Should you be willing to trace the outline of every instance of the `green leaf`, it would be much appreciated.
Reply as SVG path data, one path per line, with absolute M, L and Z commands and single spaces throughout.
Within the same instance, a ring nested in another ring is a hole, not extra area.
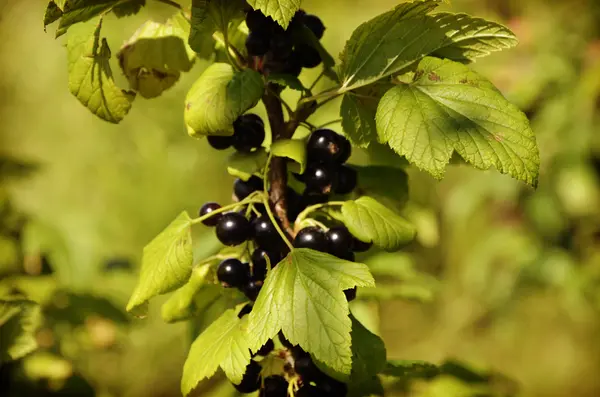
M 258 72 L 248 69 L 236 73 L 230 65 L 223 63 L 216 63 L 209 66 L 192 86 L 186 98 L 184 118 L 190 136 L 197 137 L 204 135 L 231 135 L 233 131 L 233 122 L 246 111 L 256 105 L 263 94 L 264 84 L 262 77 Z
M 268 156 L 266 151 L 262 148 L 261 148 L 256 151 L 251 153 L 235 152 L 230 155 L 228 159 L 227 170 L 230 175 L 234 176 L 246 181 L 254 174 L 260 172 L 265 167 Z
M 354 201 L 347 201 L 343 204 L 341 212 L 343 217 L 343 221 L 352 234 L 362 241 L 371 242 L 380 247 L 387 250 L 392 251 L 396 250 L 412 240 L 415 236 L 416 232 L 413 225 L 390 209 L 368 196 L 364 196 Z
M 48 5 L 45 12 L 44 19 L 44 30 L 50 24 L 60 19 L 63 14 L 63 12 L 66 0 L 55 0 L 53 1 L 49 1 Z
M 294 15 L 300 8 L 301 4 L 301 0 L 247 0 L 248 3 L 255 9 L 261 10 L 264 15 L 269 16 L 276 21 L 286 30 Z
M 439 367 L 434 364 L 423 361 L 415 360 L 392 360 L 387 363 L 385 368 L 382 372 L 382 374 L 395 377 L 410 378 L 431 378 L 439 374 Z
M 32 352 L 38 347 L 36 342 L 35 333 L 41 322 L 41 314 L 40 307 L 37 303 L 27 300 L 0 300 L 0 363 L 18 359 Z
M 348 306 L 343 290 L 359 286 L 374 286 L 374 280 L 365 265 L 340 259 L 328 254 L 302 248 L 295 249 L 269 273 L 249 318 L 248 335 L 251 349 L 255 352 L 281 330 L 286 338 L 293 344 L 297 344 L 331 369 L 342 374 L 350 374 L 352 366 L 351 335 L 351 323 Z
M 182 212 L 176 219 L 144 248 L 141 268 L 140 279 L 127 305 L 127 310 L 139 316 L 145 315 L 147 311 L 147 301 L 151 298 L 174 290 L 187 282 L 192 271 L 192 264 L 193 258 L 191 232 L 191 219 L 186 212 Z
M 162 305 L 161 312 L 163 320 L 168 323 L 186 320 L 194 315 L 196 311 L 194 307 L 194 300 L 196 296 L 205 284 L 207 276 L 210 274 L 211 263 L 194 268 L 187 283 L 173 293 L 166 302 Z M 207 297 L 209 302 L 211 297 Z
M 354 146 L 363 147 L 368 147 L 370 143 L 377 140 L 377 133 L 375 119 L 378 104 L 381 98 L 393 85 L 389 82 L 381 82 L 359 88 L 352 92 L 345 94 L 341 103 L 340 114 L 342 118 L 342 126 L 347 137 L 351 141 Z
M 131 16 L 137 14 L 146 4 L 146 0 L 129 0 L 128 2 L 122 3 L 117 4 L 112 10 L 115 15 L 120 18 L 122 17 Z
M 119 63 L 132 89 L 138 91 L 144 98 L 152 98 L 157 96 L 177 82 L 182 72 L 187 72 L 192 68 L 195 55 L 193 51 L 187 44 L 190 27 L 189 23 L 182 14 L 178 13 L 163 23 L 148 21 L 141 26 L 123 46 L 118 54 Z
M 238 318 L 236 310 L 230 309 L 225 312 L 198 337 L 193 343 L 184 366 L 181 387 L 183 395 L 187 396 L 201 380 L 208 378 L 215 374 L 216 370 L 220 366 L 231 382 L 238 385 L 241 381 L 247 365 L 251 359 L 248 341 L 245 329 L 248 317 Z
M 355 317 L 351 315 L 352 325 L 352 373 L 351 371 L 349 390 L 354 384 L 358 385 L 364 382 L 368 382 L 374 376 L 381 372 L 386 366 L 386 349 L 384 343 L 379 336 L 375 335 L 363 326 Z
M 477 58 L 516 45 L 517 41 L 513 33 L 504 26 L 478 18 L 474 18 L 464 14 L 441 13 L 432 15 L 426 15 L 440 4 L 437 0 L 426 0 L 401 4 L 391 11 L 380 15 L 361 25 L 356 29 L 347 43 L 341 57 L 340 73 L 342 82 L 340 92 L 346 92 L 372 83 L 387 76 L 395 75 L 413 65 L 425 56 L 432 55 L 444 57 L 463 62 L 472 61 Z
M 357 170 L 359 185 L 358 192 L 362 195 L 370 196 L 378 200 L 397 207 L 405 203 L 408 199 L 408 175 L 403 169 L 386 166 L 378 166 L 351 166 Z
M 109 64 L 110 52 L 106 39 L 100 40 L 101 23 L 98 19 L 75 25 L 70 31 L 67 39 L 69 86 L 70 92 L 85 106 L 98 117 L 112 123 L 119 123 L 129 111 L 135 97 L 135 93 L 123 90 L 117 87 L 113 79 L 112 72 Z
M 244 0 L 192 0 L 191 17 L 191 30 L 189 38 L 189 45 L 196 52 L 205 56 L 209 55 L 213 52 L 215 44 L 212 37 L 213 33 L 229 31 L 231 27 L 244 18 Z
M 400 84 L 386 93 L 378 107 L 376 121 L 380 141 L 388 143 L 390 147 L 421 169 L 430 173 L 437 178 L 442 178 L 454 150 L 475 168 L 488 169 L 494 165 L 501 173 L 506 173 L 533 186 L 537 185 L 540 159 L 535 137 L 526 117 L 516 106 L 507 101 L 489 81 L 460 63 L 428 57 L 420 63 L 411 84 Z
M 103 14 L 110 10 L 119 3 L 119 0 L 65 0 L 63 9 L 56 35 L 57 38 L 66 33 L 71 26 L 80 22 L 85 22 Z
M 284 87 L 287 87 L 294 90 L 303 92 L 307 90 L 306 89 L 301 82 L 298 77 L 288 74 L 272 73 L 267 76 L 267 82 L 277 84 Z
M 272 144 L 270 149 L 271 153 L 275 156 L 288 158 L 294 161 L 300 165 L 300 173 L 304 173 L 305 168 L 306 164 L 306 142 L 302 140 L 286 139 L 276 141 Z

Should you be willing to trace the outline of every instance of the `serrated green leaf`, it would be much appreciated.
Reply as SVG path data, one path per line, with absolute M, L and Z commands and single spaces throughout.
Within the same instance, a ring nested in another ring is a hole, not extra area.
M 45 12 L 44 19 L 44 30 L 50 24 L 60 19 L 63 14 L 64 5 L 67 0 L 57 0 L 53 1 L 49 1 Z
M 117 87 L 114 81 L 109 63 L 110 55 L 110 50 L 105 39 L 100 39 L 101 22 L 97 19 L 88 22 L 75 25 L 69 32 L 67 42 L 69 81 L 69 90 L 77 99 L 93 113 L 102 119 L 112 123 L 119 123 L 129 111 L 136 94 Z
M 413 225 L 390 209 L 368 196 L 363 196 L 356 200 L 352 201 L 346 201 L 343 205 L 341 210 L 343 221 L 353 235 L 362 241 L 371 242 L 384 249 L 392 251 L 396 250 L 412 240 L 415 236 L 416 232 Z
M 345 94 L 341 103 L 340 114 L 342 118 L 342 126 L 347 137 L 351 141 L 354 146 L 363 147 L 368 147 L 370 143 L 377 140 L 377 133 L 375 119 L 378 104 L 381 98 L 393 85 L 389 82 L 380 82 L 359 88 L 352 92 Z
M 165 322 L 170 323 L 186 320 L 192 316 L 196 311 L 193 306 L 195 297 L 205 284 L 207 276 L 210 274 L 211 264 L 206 264 L 201 266 L 194 268 L 187 283 L 173 293 L 166 302 L 162 305 L 161 312 L 162 317 Z M 207 301 L 211 300 L 209 295 Z
M 266 151 L 262 148 L 252 153 L 235 152 L 230 155 L 228 159 L 227 170 L 230 175 L 234 176 L 246 181 L 254 174 L 261 171 L 265 167 L 268 156 Z
M 463 62 L 472 61 L 477 58 L 516 45 L 517 41 L 513 33 L 504 26 L 492 22 L 462 14 L 443 13 L 428 15 L 440 2 L 435 0 L 426 0 L 401 4 L 391 11 L 380 15 L 361 25 L 354 31 L 341 56 L 342 63 L 340 69 L 342 84 L 340 92 L 346 92 L 372 83 L 384 77 L 397 74 L 430 54 Z
M 189 136 L 196 137 L 207 135 L 233 135 L 233 122 L 246 111 L 255 106 L 262 96 L 264 88 L 264 81 L 258 72 L 248 69 L 236 73 L 231 65 L 223 63 L 216 63 L 209 66 L 192 86 L 186 97 L 184 117 Z
M 193 257 L 191 231 L 191 219 L 185 210 L 165 229 L 144 248 L 141 268 L 140 279 L 127 305 L 127 310 L 139 316 L 145 315 L 147 310 L 147 301 L 151 298 L 174 290 L 187 282 L 191 274 Z
M 201 380 L 208 378 L 215 374 L 219 365 L 232 383 L 239 384 L 251 357 L 245 327 L 248 317 L 238 318 L 236 310 L 230 309 L 225 312 L 198 337 L 192 345 L 184 366 L 181 387 L 183 395 L 187 396 Z
M 457 62 L 427 57 L 419 65 L 412 84 L 400 84 L 386 93 L 380 102 L 377 112 L 376 122 L 380 141 L 388 143 L 390 147 L 421 169 L 427 171 L 437 178 L 441 178 L 454 150 L 475 168 L 488 169 L 493 166 L 501 172 L 506 173 L 533 186 L 537 185 L 540 159 L 535 136 L 525 115 L 514 105 L 507 101 L 492 83 L 464 65 Z
M 408 175 L 403 169 L 384 166 L 351 166 L 357 170 L 359 183 L 358 192 L 362 195 L 373 197 L 377 200 L 393 205 L 397 207 L 404 204 L 408 199 Z
M 229 31 L 236 22 L 240 22 L 244 17 L 244 0 L 192 0 L 191 17 L 191 30 L 189 38 L 189 44 L 192 49 L 205 58 L 213 52 L 215 45 L 212 35 L 216 32 L 222 32 Z
M 374 376 L 381 372 L 386 366 L 386 349 L 384 343 L 379 336 L 375 335 L 367 329 L 353 316 L 351 316 L 352 324 L 352 350 L 353 354 L 352 361 L 352 369 L 349 388 L 350 390 L 354 384 L 359 385 L 370 380 Z
M 130 16 L 137 14 L 146 4 L 146 0 L 130 0 L 124 3 L 120 3 L 115 6 L 112 11 L 119 18 L 123 17 Z
M 392 360 L 387 363 L 385 369 L 380 373 L 390 376 L 408 378 L 430 378 L 438 375 L 440 371 L 438 366 L 428 362 L 416 360 Z
M 301 0 L 247 0 L 248 3 L 255 9 L 261 10 L 264 15 L 269 16 L 276 21 L 286 30 L 295 13 L 300 9 L 301 4 Z
M 38 345 L 34 334 L 41 323 L 41 315 L 40 306 L 33 301 L 17 299 L 0 300 L 0 363 L 18 359 L 30 353 L 36 349 Z
M 301 82 L 298 77 L 292 75 L 286 74 L 270 73 L 267 78 L 267 82 L 276 84 L 298 91 L 304 92 L 306 89 Z
M 177 82 L 182 72 L 188 72 L 193 65 L 195 55 L 192 49 L 187 44 L 190 28 L 189 23 L 181 13 L 177 13 L 164 23 L 149 21 L 145 22 L 123 46 L 117 55 L 120 66 L 128 80 L 131 88 L 146 98 L 152 98 L 157 96 Z
M 284 140 L 279 140 L 273 143 L 270 148 L 271 153 L 275 156 L 288 158 L 294 161 L 299 164 L 300 168 L 300 173 L 304 173 L 305 168 L 306 164 L 306 143 L 302 140 L 286 139 L 282 139 Z
M 66 0 L 62 9 L 63 11 L 56 34 L 57 38 L 66 33 L 71 26 L 80 22 L 86 22 L 111 10 L 114 6 L 118 4 L 120 0 Z
M 251 350 L 256 351 L 281 330 L 286 338 L 293 344 L 297 344 L 333 370 L 343 374 L 349 374 L 352 366 L 351 335 L 351 323 L 348 306 L 343 290 L 359 286 L 374 286 L 374 280 L 365 265 L 346 261 L 328 254 L 302 248 L 295 249 L 269 273 L 249 318 L 248 335 Z

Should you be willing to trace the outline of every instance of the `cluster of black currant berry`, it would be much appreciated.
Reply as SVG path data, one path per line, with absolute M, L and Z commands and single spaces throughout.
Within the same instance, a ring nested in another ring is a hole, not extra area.
M 233 124 L 234 134 L 230 136 L 222 136 L 212 135 L 207 138 L 210 145 L 215 149 L 220 150 L 224 150 L 233 146 L 239 152 L 249 153 L 261 147 L 265 137 L 264 121 L 257 114 L 248 113 L 237 118 Z
M 302 32 L 303 29 L 308 28 L 318 40 L 322 38 L 326 27 L 317 16 L 308 14 L 301 10 L 297 11 L 286 31 L 277 23 L 257 10 L 247 12 L 246 23 L 250 31 L 246 41 L 246 48 L 250 57 L 254 60 L 256 69 L 268 73 L 280 73 L 298 76 L 303 68 L 313 68 L 319 65 L 322 61 L 320 54 L 310 43 Z

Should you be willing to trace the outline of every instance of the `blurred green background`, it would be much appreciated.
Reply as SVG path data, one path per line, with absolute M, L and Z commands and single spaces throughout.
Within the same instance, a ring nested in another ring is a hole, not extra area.
M 353 311 L 385 340 L 390 359 L 417 359 L 440 363 L 450 359 L 460 360 L 462 368 L 453 375 L 411 382 L 386 381 L 391 396 L 438 397 L 471 396 L 600 396 L 600 268 L 600 4 L 595 0 L 453 0 L 449 10 L 477 15 L 507 24 L 522 41 L 516 49 L 487 57 L 474 65 L 528 114 L 538 138 L 542 160 L 539 188 L 535 191 L 494 171 L 480 172 L 458 164 L 450 168 L 442 182 L 410 169 L 411 198 L 405 210 L 419 229 L 419 238 L 407 250 L 392 257 L 363 258 L 375 266 L 385 261 L 397 263 L 400 289 L 381 304 L 364 299 L 354 304 Z M 0 369 L 0 385 L 18 385 L 18 396 L 48 395 L 154 397 L 179 396 L 179 380 L 187 349 L 199 324 L 164 324 L 160 317 L 160 299 L 152 305 L 149 318 L 140 321 L 124 314 L 125 304 L 133 288 L 143 246 L 184 208 L 193 213 L 205 200 L 228 202 L 233 179 L 225 171 L 226 155 L 210 150 L 206 142 L 188 138 L 183 124 L 182 107 L 185 92 L 207 64 L 200 62 L 173 88 L 154 101 L 138 97 L 130 114 L 117 127 L 98 120 L 68 93 L 64 43 L 42 29 L 45 0 L 2 0 L 0 7 L 0 279 L 0 291 L 11 288 L 27 292 L 44 306 L 44 325 L 37 334 L 40 350 Z M 327 27 L 323 43 L 335 56 L 358 24 L 398 4 L 394 0 L 304 0 L 303 8 L 322 17 Z M 150 6 L 133 18 L 110 17 L 104 26 L 113 54 L 146 18 L 166 18 L 173 10 L 150 2 Z M 201 386 L 198 396 L 231 396 L 233 388 L 218 378 Z M 356 153 L 353 161 L 389 162 L 384 152 Z M 335 102 L 311 120 L 316 124 L 338 118 Z M 315 71 L 300 76 L 310 82 Z M 125 87 L 125 79 L 119 75 L 116 80 Z

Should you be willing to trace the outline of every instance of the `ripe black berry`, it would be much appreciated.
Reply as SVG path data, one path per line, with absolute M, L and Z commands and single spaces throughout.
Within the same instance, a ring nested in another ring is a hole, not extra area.
M 295 238 L 293 243 L 294 247 L 299 248 L 308 248 L 319 251 L 323 252 L 327 252 L 328 246 L 328 242 L 326 234 L 320 228 L 316 227 L 306 227 L 298 232 Z
M 295 50 L 298 54 L 299 59 L 301 59 L 303 67 L 308 68 L 313 68 L 319 65 L 322 61 L 321 57 L 319 53 L 316 49 L 309 45 L 305 44 L 300 44 L 295 47 Z
M 305 383 L 316 380 L 322 376 L 322 373 L 318 369 L 312 360 L 309 354 L 306 354 L 299 357 L 295 357 L 294 364 L 294 369 L 296 373 L 300 375 Z
M 257 352 L 256 355 L 263 356 L 263 357 L 268 355 L 269 354 L 274 350 L 275 346 L 273 340 L 269 339 Z
M 328 238 L 329 242 L 329 252 L 333 255 L 338 256 L 343 255 L 347 252 L 351 251 L 353 241 L 353 237 L 345 226 L 334 226 L 328 230 L 326 234 Z
M 356 187 L 357 183 L 357 173 L 354 169 L 347 166 L 340 166 L 337 170 L 338 175 L 337 183 L 335 187 L 335 192 L 338 194 L 343 195 L 351 193 Z
M 348 302 L 350 302 L 354 300 L 356 298 L 357 294 L 357 287 L 353 287 L 355 288 L 347 289 L 343 291 L 345 295 Z
M 253 266 L 253 278 L 260 280 L 264 280 L 266 276 L 267 272 L 267 262 L 266 258 L 268 258 L 272 267 L 276 266 L 281 259 L 281 255 L 272 251 L 267 251 L 261 248 L 258 248 L 253 251 L 251 258 Z
M 325 27 L 321 19 L 316 16 L 311 14 L 306 14 L 303 18 L 304 25 L 311 30 L 314 35 L 320 40 L 324 35 Z
M 240 319 L 244 316 L 250 313 L 252 309 L 253 305 L 249 303 L 242 307 L 242 308 L 238 314 L 238 318 L 240 318 Z
M 264 123 L 260 117 L 254 114 L 246 114 L 237 118 L 233 124 L 234 130 L 233 141 L 233 145 L 236 150 L 243 152 L 249 152 L 260 147 L 265 138 L 265 134 Z
M 256 361 L 251 360 L 247 366 L 246 371 L 240 384 L 233 386 L 241 393 L 251 393 L 257 391 L 260 387 L 261 381 L 260 377 L 261 367 Z
M 223 150 L 227 149 L 233 145 L 233 137 L 231 136 L 222 136 L 212 135 L 207 137 L 208 142 L 211 147 L 217 150 Z
M 295 397 L 327 397 L 327 395 L 321 390 L 315 386 L 309 384 L 305 384 L 295 393 Z
M 265 16 L 261 11 L 257 10 L 252 10 L 246 14 L 246 23 L 250 31 L 269 31 L 271 28 L 273 20 Z
M 373 243 L 371 242 L 364 242 L 356 238 L 355 237 L 352 246 L 352 250 L 355 252 L 365 252 L 369 250 L 372 247 Z
M 337 176 L 334 169 L 330 165 L 323 163 L 317 163 L 315 164 L 311 164 L 307 167 L 303 176 L 307 187 L 310 191 L 319 192 L 325 194 L 331 193 L 335 188 L 337 184 Z
M 328 129 L 318 129 L 311 134 L 307 143 L 307 154 L 309 161 L 328 162 L 337 161 L 340 156 L 341 147 L 340 142 L 342 137 L 332 130 Z
M 253 303 L 257 298 L 259 293 L 263 285 L 263 281 L 252 278 L 244 287 L 243 285 L 242 291 L 248 299 L 252 301 Z
M 340 135 L 339 134 L 337 138 L 338 140 L 338 144 L 339 150 L 337 156 L 336 161 L 341 164 L 345 163 L 350 157 L 352 153 L 352 146 L 350 142 L 346 137 Z
M 207 202 L 200 208 L 199 212 L 199 216 L 202 217 L 207 215 L 221 208 L 219 204 L 215 202 Z M 207 226 L 216 226 L 223 214 L 215 214 L 201 222 Z
M 251 227 L 249 222 L 242 214 L 235 212 L 231 212 L 223 215 L 216 227 L 216 233 L 217 237 L 224 245 L 231 246 L 239 245 L 248 240 L 251 235 Z
M 356 258 L 355 257 L 355 253 L 351 251 L 345 251 L 347 252 L 339 253 L 338 254 L 334 256 L 336 256 L 341 259 L 353 262 L 355 262 Z
M 247 197 L 252 193 L 263 190 L 263 180 L 253 174 L 246 182 L 239 178 L 236 179 L 233 187 L 234 193 L 238 200 L 243 200 Z
M 287 34 L 283 33 L 284 34 L 278 34 L 272 35 L 270 42 L 270 48 L 274 58 L 282 60 L 287 58 L 291 55 L 293 47 L 293 42 L 291 36 Z
M 245 285 L 249 279 L 249 266 L 234 258 L 230 258 L 222 261 L 217 268 L 217 276 L 219 281 L 226 287 L 236 287 L 238 288 Z
M 249 56 L 263 56 L 269 51 L 270 45 L 270 41 L 269 36 L 267 33 L 260 31 L 251 31 L 247 37 L 245 43 L 246 48 Z
M 283 245 L 283 241 L 280 236 L 277 230 L 271 221 L 268 215 L 262 215 L 252 222 L 254 236 L 254 240 L 259 247 L 269 250 L 276 250 Z
M 264 383 L 264 388 L 259 395 L 262 397 L 287 397 L 288 383 L 283 376 L 276 375 L 265 378 Z

